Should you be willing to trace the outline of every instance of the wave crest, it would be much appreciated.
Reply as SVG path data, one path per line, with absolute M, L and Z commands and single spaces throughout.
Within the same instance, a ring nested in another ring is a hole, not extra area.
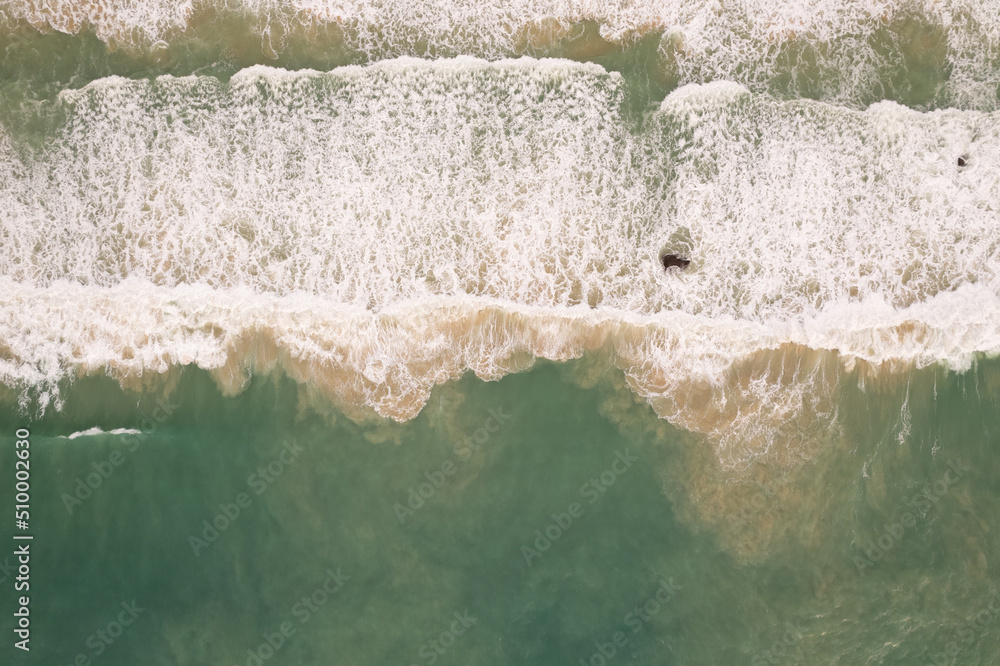
M 992 0 L 880 0 L 863 4 L 841 0 L 800 0 L 795 3 L 748 0 L 728 3 L 584 0 L 571 3 L 548 0 L 413 3 L 406 0 L 301 0 L 291 3 L 268 0 L 187 0 L 183 2 L 120 0 L 1 0 L 0 17 L 15 34 L 19 25 L 74 34 L 90 30 L 114 49 L 121 49 L 151 66 L 171 66 L 194 50 L 205 55 L 204 65 L 219 59 L 245 65 L 276 60 L 286 66 L 328 67 L 408 56 L 439 58 L 469 54 L 493 60 L 520 55 L 551 56 L 584 59 L 623 51 L 649 35 L 659 42 L 656 54 L 645 54 L 654 77 L 666 85 L 726 79 L 738 81 L 755 92 L 780 91 L 784 96 L 819 98 L 862 107 L 874 99 L 891 98 L 911 105 L 996 110 L 996 81 L 1000 66 L 1000 17 Z

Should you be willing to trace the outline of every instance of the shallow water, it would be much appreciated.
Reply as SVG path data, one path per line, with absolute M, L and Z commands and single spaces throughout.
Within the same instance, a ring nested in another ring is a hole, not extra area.
M 84 380 L 70 390 L 63 410 L 32 422 L 5 409 L 4 427 L 30 424 L 34 483 L 41 489 L 33 503 L 35 649 L 15 663 L 70 663 L 79 652 L 107 664 L 247 663 L 248 655 L 288 621 L 295 630 L 270 663 L 402 663 L 430 663 L 431 642 L 450 630 L 457 611 L 470 627 L 440 654 L 440 663 L 585 664 L 620 631 L 628 639 L 613 659 L 626 663 L 924 663 L 957 639 L 962 664 L 988 664 L 1000 645 L 994 616 L 983 616 L 970 635 L 960 623 L 988 606 L 995 573 L 997 489 L 997 364 L 985 363 L 964 375 L 928 370 L 911 373 L 906 388 L 865 394 L 846 376 L 838 395 L 840 437 L 797 461 L 759 462 L 739 472 L 721 470 L 703 439 L 670 426 L 632 398 L 618 379 L 581 389 L 582 362 L 546 364 L 491 384 L 470 377 L 438 389 L 421 415 L 403 426 L 383 422 L 360 425 L 310 407 L 300 387 L 285 378 L 259 377 L 236 399 L 221 396 L 205 372 L 185 372 L 169 397 L 124 392 L 108 380 Z M 123 600 L 143 610 L 97 658 L 95 632 L 116 620 Z M 323 585 L 329 568 L 344 584 L 314 611 L 296 603 Z M 76 487 L 111 461 L 122 461 L 87 494 Z M 235 503 L 242 492 L 250 499 L 232 520 L 218 517 Z M 68 436 L 95 427 L 136 433 Z M 9 469 L 13 455 L 6 448 L 2 468 Z

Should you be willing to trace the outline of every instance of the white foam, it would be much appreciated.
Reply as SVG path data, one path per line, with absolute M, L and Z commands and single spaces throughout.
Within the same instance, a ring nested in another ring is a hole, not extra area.
M 370 61 L 406 55 L 438 57 L 468 54 L 494 59 L 549 50 L 571 54 L 584 22 L 597 23 L 602 39 L 624 45 L 650 33 L 662 34 L 661 50 L 669 75 L 685 83 L 732 79 L 758 93 L 777 88 L 855 105 L 879 95 L 901 69 L 949 72 L 940 90 L 927 92 L 934 104 L 989 110 L 997 108 L 996 84 L 1000 47 L 1000 16 L 994 0 L 877 0 L 861 3 L 844 0 L 753 0 L 684 2 L 651 0 L 486 0 L 438 0 L 432 3 L 390 0 L 301 0 L 291 3 L 274 0 L 185 0 L 0 0 L 0 19 L 27 22 L 39 29 L 74 33 L 88 29 L 108 43 L 134 51 L 157 51 L 176 38 L 229 39 L 241 49 L 247 40 L 260 40 L 262 53 L 275 58 L 293 41 L 315 41 L 317 51 L 330 50 L 329 40 Z M 239 16 L 248 35 L 221 36 L 211 19 L 220 15 Z M 906 84 L 896 92 L 907 94 Z
M 704 84 L 689 83 L 679 87 L 670 93 L 661 103 L 660 111 L 676 111 L 682 109 L 694 109 L 703 110 L 713 105 L 723 105 L 732 104 L 738 98 L 750 94 L 749 89 L 742 85 L 731 81 L 714 81 Z
M 881 103 L 863 114 L 805 101 L 777 103 L 724 89 L 709 103 L 678 101 L 669 95 L 660 108 L 666 127 L 675 130 L 681 159 L 676 163 L 670 224 L 688 230 L 700 278 L 695 289 L 685 281 L 667 282 L 665 298 L 692 302 L 691 311 L 744 318 L 786 319 L 795 314 L 810 316 L 832 305 L 883 298 L 891 307 L 904 307 L 966 283 L 982 284 L 995 292 L 1000 285 L 996 250 L 1000 241 L 994 220 L 1000 198 L 1000 175 L 992 166 L 1000 156 L 998 115 L 950 111 L 921 114 L 892 103 Z M 968 156 L 969 166 L 959 168 L 958 157 Z
M 661 52 L 673 62 L 681 82 L 701 82 L 716 79 L 734 79 L 757 93 L 778 88 L 794 95 L 807 95 L 851 105 L 889 93 L 892 78 L 905 69 L 951 71 L 939 90 L 927 92 L 936 104 L 991 110 L 997 108 L 995 79 L 1000 45 L 1000 15 L 993 0 L 878 0 L 863 3 L 804 0 L 789 3 L 766 0 L 740 0 L 720 5 L 716 3 L 670 3 L 662 19 L 668 33 L 661 43 Z
M 644 316 L 606 309 L 529 307 L 480 297 L 444 298 L 391 308 L 388 312 L 345 311 L 341 304 L 305 294 L 282 296 L 188 285 L 162 287 L 130 279 L 114 287 L 88 287 L 64 283 L 42 288 L 30 287 L 2 278 L 0 282 L 0 334 L 10 352 L 0 363 L 0 381 L 19 386 L 32 379 L 52 394 L 52 382 L 81 373 L 107 373 L 132 387 L 179 366 L 192 365 L 211 371 L 226 392 L 240 392 L 250 374 L 279 369 L 338 405 L 354 418 L 372 413 L 402 421 L 413 417 L 422 409 L 435 385 L 454 379 L 469 369 L 488 381 L 522 369 L 535 357 L 561 361 L 596 352 L 625 372 L 634 390 L 674 424 L 711 436 L 720 457 L 732 465 L 748 461 L 779 443 L 786 449 L 804 449 L 807 434 L 819 428 L 828 437 L 835 417 L 834 393 L 842 375 L 859 360 L 894 371 L 936 362 L 964 371 L 978 354 L 1000 355 L 1000 299 L 983 287 L 967 286 L 902 309 L 857 304 L 829 310 L 818 317 L 777 325 L 677 313 Z M 810 360 L 808 349 L 835 351 Z
M 142 434 L 138 429 L 118 428 L 107 431 L 95 426 L 83 431 L 78 431 L 66 436 L 59 436 L 56 438 L 63 438 L 71 440 L 81 437 L 89 437 L 105 435 L 112 435 L 117 436 L 129 434 Z
M 612 357 L 663 415 L 702 431 L 757 427 L 763 409 L 777 425 L 795 410 L 793 394 L 759 376 L 741 389 L 758 407 L 705 424 L 686 395 L 696 386 L 728 386 L 739 365 L 760 352 L 796 345 L 869 362 L 968 366 L 975 354 L 1000 351 L 1000 232 L 995 223 L 1000 192 L 1000 124 L 996 113 L 946 111 L 923 114 L 886 102 L 861 113 L 814 102 L 774 102 L 727 83 L 677 90 L 637 130 L 622 114 L 624 82 L 594 65 L 525 60 L 492 63 L 467 58 L 433 63 L 411 60 L 318 73 L 251 68 L 224 85 L 214 78 L 105 79 L 59 96 L 67 120 L 44 148 L 0 164 L 0 229 L 6 250 L 0 258 L 0 338 L 8 350 L 0 362 L 3 382 L 48 388 L 81 370 L 134 378 L 191 363 L 212 370 L 231 391 L 241 388 L 247 369 L 280 366 L 301 381 L 314 383 L 345 406 L 408 419 L 420 409 L 432 386 L 471 368 L 490 379 L 523 366 L 523 357 L 569 358 L 610 345 Z M 657 256 L 665 248 L 691 256 L 688 271 L 664 273 Z M 795 378 L 804 392 L 819 375 L 811 371 Z

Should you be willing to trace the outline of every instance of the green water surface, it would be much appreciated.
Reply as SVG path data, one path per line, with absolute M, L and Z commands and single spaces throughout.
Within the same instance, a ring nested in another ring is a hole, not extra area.
M 999 466 L 994 451 L 1000 432 L 993 361 L 964 374 L 917 370 L 895 389 L 864 393 L 847 377 L 839 394 L 842 441 L 788 472 L 761 463 L 744 470 L 721 470 L 706 438 L 672 428 L 627 395 L 615 376 L 586 391 L 577 386 L 574 363 L 550 364 L 488 384 L 471 377 L 437 389 L 427 408 L 411 423 L 375 422 L 361 424 L 307 407 L 295 383 L 281 377 L 256 377 L 239 397 L 222 397 L 206 373 L 188 370 L 170 395 L 128 393 L 106 378 L 81 380 L 68 391 L 65 408 L 34 421 L 9 404 L 0 413 L 4 501 L 11 502 L 14 429 L 30 428 L 32 476 L 31 653 L 11 650 L 13 598 L 4 595 L 3 663 L 70 665 L 81 654 L 93 664 L 255 664 L 254 651 L 270 664 L 730 664 L 747 663 L 924 664 L 954 641 L 959 656 L 939 663 L 990 664 L 1000 652 L 1000 621 L 989 608 L 996 571 Z M 698 495 L 733 492 L 716 523 L 697 520 Z M 720 525 L 748 525 L 769 543 L 747 554 Z M 138 429 L 139 434 L 64 437 L 93 427 Z M 799 486 L 798 506 L 787 506 L 781 487 Z M 736 497 L 753 473 L 760 491 Z M 1 539 L 11 545 L 11 521 L 4 520 Z M 914 500 L 927 487 L 934 502 Z M 886 548 L 865 554 L 881 538 Z

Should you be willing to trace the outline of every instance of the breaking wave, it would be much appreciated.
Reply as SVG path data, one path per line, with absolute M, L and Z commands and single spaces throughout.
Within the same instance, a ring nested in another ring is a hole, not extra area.
M 329 67 L 409 56 L 426 57 L 477 56 L 493 60 L 520 55 L 565 57 L 584 60 L 622 51 L 647 38 L 657 42 L 650 63 L 651 76 L 669 84 L 702 83 L 718 79 L 737 81 L 757 93 L 777 91 L 787 97 L 811 97 L 861 107 L 882 97 L 917 106 L 997 109 L 1000 68 L 1000 15 L 993 0 L 880 0 L 864 3 L 835 0 L 802 0 L 794 3 L 745 0 L 730 3 L 584 0 L 570 3 L 550 0 L 415 3 L 406 1 L 272 0 L 188 0 L 183 2 L 122 0 L 0 0 L 0 29 L 13 38 L 41 32 L 92 33 L 114 50 L 142 59 L 142 67 L 170 67 L 198 52 L 201 66 L 220 60 L 246 65 L 270 61 L 285 67 Z
M 494 63 L 463 58 L 434 62 L 407 59 L 322 73 L 253 67 L 224 82 L 212 77 L 108 78 L 62 94 L 39 114 L 58 118 L 41 147 L 0 134 L 0 234 L 5 252 L 0 261 L 0 378 L 45 402 L 58 400 L 59 384 L 81 373 L 107 373 L 135 387 L 190 363 L 211 371 L 226 391 L 239 392 L 251 373 L 280 369 L 359 419 L 371 414 L 403 420 L 418 414 L 434 386 L 470 370 L 490 380 L 527 367 L 537 358 L 560 360 L 591 354 L 624 371 L 632 388 L 672 423 L 710 435 L 733 460 L 836 421 L 835 392 L 846 371 L 863 381 L 886 381 L 903 368 L 939 363 L 960 369 L 1000 349 L 1000 232 L 995 223 L 1000 192 L 1000 123 L 995 113 L 949 110 L 922 114 L 887 101 L 862 112 L 810 101 L 774 101 L 730 82 L 679 88 L 637 122 L 626 114 L 623 77 L 594 65 L 524 59 Z M 688 270 L 663 272 L 661 253 L 678 252 L 692 259 Z

